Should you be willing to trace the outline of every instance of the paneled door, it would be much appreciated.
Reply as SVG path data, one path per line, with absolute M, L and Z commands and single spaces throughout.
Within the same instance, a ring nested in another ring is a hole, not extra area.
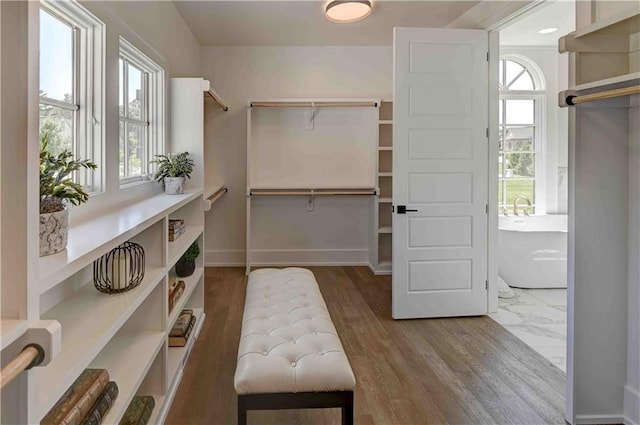
M 394 32 L 394 71 L 393 228 L 393 270 L 392 312 L 395 319 L 482 315 L 487 313 L 488 153 L 488 32 L 479 30 L 396 28 Z

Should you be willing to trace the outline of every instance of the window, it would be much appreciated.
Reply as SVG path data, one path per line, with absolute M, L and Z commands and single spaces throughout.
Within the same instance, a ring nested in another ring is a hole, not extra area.
M 104 24 L 75 2 L 47 2 L 42 2 L 39 15 L 39 127 L 40 137 L 48 139 L 48 149 L 53 153 L 59 153 L 65 150 L 72 151 L 77 158 L 90 159 L 99 165 L 98 171 L 86 170 L 79 171 L 74 178 L 90 192 L 100 192 L 102 179 L 103 121 L 103 94 L 102 87 L 104 40 Z
M 154 155 L 162 152 L 164 147 L 163 130 L 164 123 L 163 110 L 164 86 L 164 74 L 161 68 L 133 46 L 121 37 L 120 42 L 119 77 L 119 171 L 120 181 L 122 185 L 149 179 L 152 172 L 150 161 L 154 158 Z
M 542 121 L 544 92 L 539 75 L 523 62 L 512 59 L 500 59 L 499 64 L 499 87 L 500 91 L 499 116 L 499 159 L 498 163 L 499 185 L 498 193 L 499 213 L 514 214 L 514 201 L 520 196 L 529 199 L 532 205 L 529 209 L 529 213 L 544 213 L 542 175 Z M 524 200 L 519 205 L 526 204 Z

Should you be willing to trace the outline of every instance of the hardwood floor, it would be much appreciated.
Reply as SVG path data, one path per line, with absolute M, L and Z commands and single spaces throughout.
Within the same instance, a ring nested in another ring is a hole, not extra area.
M 391 277 L 373 276 L 367 267 L 316 267 L 311 269 L 315 275 L 347 354 L 357 381 L 355 396 L 355 424 L 563 424 L 565 375 L 547 360 L 488 317 L 394 321 L 391 317 Z M 167 425 L 206 424 L 236 424 L 236 395 L 233 385 L 246 282 L 243 268 L 212 268 L 205 271 L 205 301 L 207 318 L 184 372 L 184 376 L 166 421 Z M 340 424 L 340 409 L 287 411 L 255 411 L 248 414 L 248 424 Z

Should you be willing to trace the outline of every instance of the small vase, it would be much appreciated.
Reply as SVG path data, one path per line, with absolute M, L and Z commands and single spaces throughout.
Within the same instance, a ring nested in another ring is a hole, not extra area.
M 180 259 L 175 265 L 175 271 L 177 276 L 182 277 L 186 277 L 190 276 L 194 273 L 195 269 L 195 261 L 191 261 Z
M 165 177 L 164 179 L 165 193 L 170 195 L 183 194 L 184 192 L 184 187 L 185 177 Z
M 51 213 L 40 214 L 39 221 L 39 257 L 55 254 L 65 249 L 67 244 L 69 219 L 68 210 L 65 208 L 64 210 Z

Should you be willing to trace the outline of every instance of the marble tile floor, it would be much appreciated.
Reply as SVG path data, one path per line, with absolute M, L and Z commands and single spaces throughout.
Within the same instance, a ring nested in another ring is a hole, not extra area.
M 510 299 L 499 298 L 499 311 L 489 315 L 496 321 L 559 368 L 566 373 L 566 359 L 567 319 L 566 315 L 567 301 L 567 289 L 525 289 L 513 288 L 516 296 Z

